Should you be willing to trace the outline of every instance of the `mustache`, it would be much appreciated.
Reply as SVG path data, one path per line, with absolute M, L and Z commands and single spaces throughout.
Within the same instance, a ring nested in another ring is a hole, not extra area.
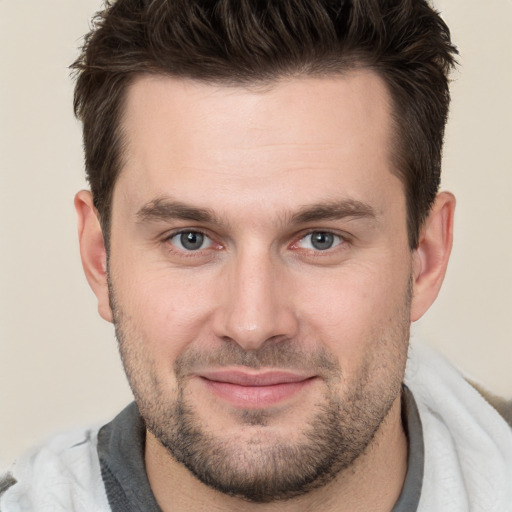
M 199 349 L 191 347 L 179 356 L 174 363 L 175 374 L 179 378 L 190 374 L 199 369 L 238 366 L 253 369 L 270 368 L 292 370 L 310 371 L 321 376 L 331 378 L 340 376 L 341 368 L 336 358 L 323 348 L 307 351 L 298 346 L 297 342 L 293 340 L 285 340 L 266 344 L 255 350 L 248 351 L 244 349 L 234 341 L 223 341 L 223 344 L 207 352 L 203 347 Z

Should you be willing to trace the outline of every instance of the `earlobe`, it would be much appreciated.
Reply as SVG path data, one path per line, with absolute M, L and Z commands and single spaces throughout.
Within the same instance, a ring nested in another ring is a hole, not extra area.
M 437 297 L 445 275 L 452 246 L 453 234 L 453 223 L 455 204 L 455 198 L 451 193 L 443 192 L 438 195 L 430 213 L 421 230 L 419 244 L 413 255 L 413 293 L 411 309 L 411 321 L 416 321 L 426 312 Z
M 78 232 L 81 258 L 84 271 L 89 284 L 96 296 L 98 301 L 98 313 L 107 321 L 112 322 L 112 314 L 109 303 L 109 297 L 107 279 L 107 267 L 106 258 L 107 258 L 104 239 L 98 214 L 93 202 L 92 196 L 89 191 L 84 190 L 77 193 L 75 197 L 74 203 L 77 214 Z

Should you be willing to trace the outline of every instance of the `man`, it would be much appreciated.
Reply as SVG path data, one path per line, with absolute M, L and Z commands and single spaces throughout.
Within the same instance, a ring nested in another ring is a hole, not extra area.
M 76 195 L 82 263 L 102 317 L 114 323 L 124 366 L 136 401 L 105 427 L 59 437 L 24 461 L 5 482 L 0 510 L 167 510 L 504 511 L 512 507 L 512 432 L 502 417 L 444 361 L 420 347 L 408 348 L 409 328 L 432 304 L 442 283 L 451 248 L 454 199 L 450 193 L 438 193 L 442 142 L 449 101 L 447 77 L 456 53 L 442 19 L 424 1 L 237 1 L 119 0 L 101 14 L 76 64 L 75 111 L 83 123 L 86 166 L 91 189 Z

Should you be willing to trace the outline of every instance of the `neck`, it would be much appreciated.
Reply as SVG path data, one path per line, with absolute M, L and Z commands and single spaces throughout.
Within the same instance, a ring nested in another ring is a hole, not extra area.
M 183 512 L 193 510 L 199 512 L 233 511 L 248 512 L 262 512 L 273 511 L 286 512 L 322 510 L 326 512 L 354 512 L 371 510 L 375 512 L 390 512 L 399 497 L 407 471 L 407 440 L 402 426 L 400 397 L 398 397 L 367 449 L 352 465 L 344 470 L 330 483 L 305 495 L 288 500 L 262 504 L 250 502 L 223 494 L 205 485 L 194 477 L 185 467 L 176 461 L 151 433 L 147 432 L 145 457 L 146 469 L 151 487 L 157 501 L 163 512 Z

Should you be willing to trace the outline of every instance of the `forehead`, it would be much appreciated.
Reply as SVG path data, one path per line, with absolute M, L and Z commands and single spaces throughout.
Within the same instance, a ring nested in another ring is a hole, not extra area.
M 390 96 L 382 79 L 372 71 L 362 69 L 326 78 L 298 77 L 249 87 L 218 85 L 157 75 L 141 75 L 128 88 L 123 120 L 130 142 L 145 141 L 144 134 L 154 135 L 154 129 L 162 129 L 164 137 L 174 123 L 173 136 L 179 136 L 188 141 L 205 133 L 212 142 L 218 143 L 224 140 L 231 144 L 238 135 L 238 142 L 251 146 L 256 143 L 275 143 L 280 141 L 307 145 L 331 142 L 341 145 L 340 135 L 348 137 L 373 128 L 386 129 L 390 119 Z M 225 130 L 229 131 L 229 139 L 225 138 Z
M 129 188 L 135 202 L 142 204 L 159 196 L 179 191 L 181 201 L 211 201 L 212 190 L 238 196 L 243 207 L 249 200 L 260 201 L 273 198 L 278 190 L 283 206 L 287 199 L 306 202 L 308 195 L 317 195 L 320 200 L 338 200 L 341 193 L 357 199 L 356 189 L 364 184 L 373 183 L 374 194 L 395 179 L 391 172 L 391 100 L 385 85 L 378 75 L 370 71 L 361 70 L 334 77 L 322 78 L 302 77 L 279 81 L 264 87 L 250 88 L 210 84 L 161 76 L 141 76 L 131 85 L 127 93 L 123 123 L 126 140 L 124 165 L 116 188 Z

